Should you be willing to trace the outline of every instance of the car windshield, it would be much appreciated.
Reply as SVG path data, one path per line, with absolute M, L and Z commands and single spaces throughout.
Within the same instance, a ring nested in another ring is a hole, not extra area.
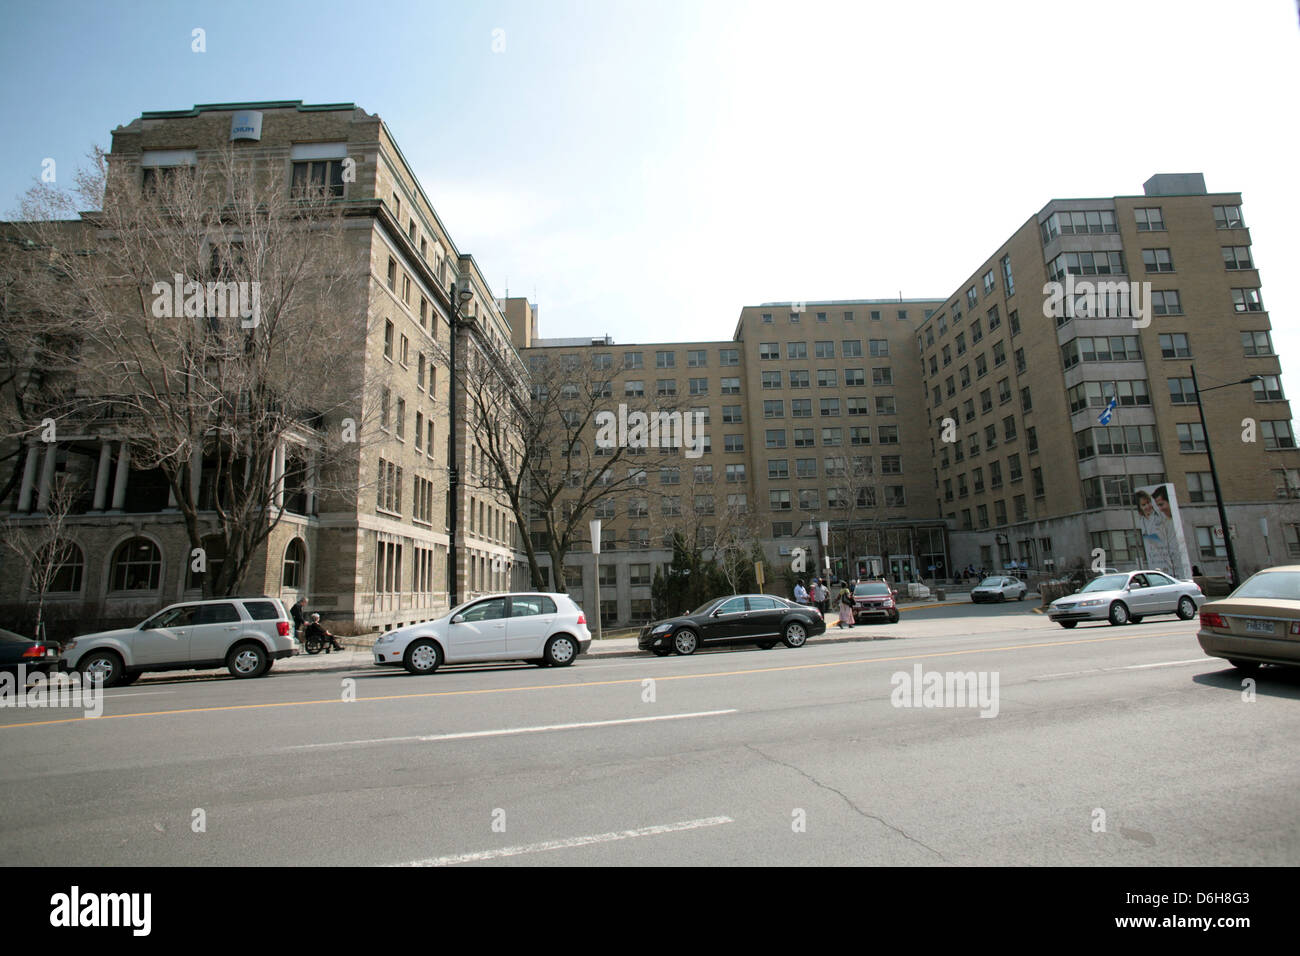
M 890 590 L 887 585 L 877 582 L 859 583 L 854 590 L 854 596 L 869 596 L 890 594 Z
M 987 587 L 994 588 L 1002 586 L 1003 579 L 1000 577 L 988 577 L 980 582 L 979 587 Z
M 0 629 L 0 643 L 29 643 L 31 639 L 7 630 Z
M 700 606 L 700 607 L 691 612 L 689 616 L 694 616 L 704 614 L 717 603 L 718 599 L 713 599 Z
M 1258 573 L 1250 578 L 1231 594 L 1229 598 L 1252 598 L 1263 599 L 1300 600 L 1300 572 L 1286 571 L 1271 571 Z
M 1086 585 L 1080 590 L 1085 592 L 1108 591 L 1123 589 L 1128 580 L 1128 574 L 1114 574 L 1100 576 Z

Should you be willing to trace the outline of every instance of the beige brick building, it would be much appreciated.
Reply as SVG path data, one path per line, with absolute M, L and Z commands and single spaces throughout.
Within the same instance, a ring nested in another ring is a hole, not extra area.
M 365 361 L 321 370 L 327 376 L 362 369 L 358 389 L 381 408 L 379 439 L 364 444 L 350 494 L 317 494 L 316 479 L 333 464 L 313 458 L 309 427 L 300 446 L 285 447 L 276 460 L 277 480 L 284 475 L 283 513 L 244 589 L 293 601 L 303 594 L 326 619 L 383 629 L 436 616 L 448 601 L 448 508 L 459 509 L 458 568 L 460 598 L 511 586 L 516 567 L 514 521 L 499 499 L 463 483 L 456 503 L 448 502 L 448 369 L 453 301 L 460 299 L 459 349 L 483 349 L 517 364 L 508 324 L 474 258 L 458 249 L 383 120 L 351 104 L 306 105 L 291 101 L 197 106 L 191 110 L 148 112 L 114 131 L 109 166 L 146 184 L 169 169 L 203 164 L 230 147 L 280 168 L 286 192 L 306 183 L 324 187 L 346 207 L 348 247 L 365 275 L 364 314 L 355 316 L 355 350 Z M 68 519 L 76 553 L 50 597 L 54 616 L 86 624 L 135 621 L 164 604 L 201 594 L 188 565 L 189 544 L 160 475 L 131 467 L 129 426 L 59 435 L 59 442 L 30 442 L 13 493 L 0 505 L 13 523 L 39 525 L 51 481 L 58 472 L 77 471 L 95 491 Z M 5 602 L 22 603 L 31 587 L 24 574 L 5 574 L 0 589 Z M 453 453 L 462 474 L 472 475 L 473 464 L 463 426 Z M 257 134 L 234 133 L 242 123 Z

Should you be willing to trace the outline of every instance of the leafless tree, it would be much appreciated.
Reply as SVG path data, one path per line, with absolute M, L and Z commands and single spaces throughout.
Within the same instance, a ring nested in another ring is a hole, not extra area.
M 281 163 L 229 148 L 197 165 L 146 170 L 99 155 L 72 195 L 41 186 L 29 192 L 3 263 L 3 283 L 15 320 L 4 352 L 14 364 L 44 353 L 57 374 L 32 383 L 18 376 L 6 383 L 6 435 L 18 438 L 46 418 L 79 430 L 113 429 L 130 435 L 130 461 L 136 469 L 160 469 L 193 549 L 218 559 L 202 582 L 206 594 L 234 594 L 282 515 L 286 484 L 312 471 L 319 497 L 355 495 L 360 448 L 370 437 L 378 403 L 363 404 L 363 369 L 371 324 L 363 291 L 370 271 L 361 230 L 349 231 L 345 208 L 324 189 L 291 192 Z M 98 210 L 69 221 L 69 213 L 99 198 Z
M 590 537 L 586 522 L 597 513 L 638 492 L 646 477 L 666 461 L 678 459 L 683 452 L 670 447 L 657 422 L 680 421 L 682 413 L 676 396 L 613 394 L 611 372 L 577 355 L 532 355 L 526 373 L 515 374 L 509 360 L 477 349 L 463 370 L 470 431 L 484 463 L 477 480 L 479 488 L 501 493 L 514 513 L 534 588 L 545 586 L 538 557 L 542 549 L 549 557 L 556 589 L 564 590 L 563 557 Z M 618 433 L 612 442 L 602 440 L 600 426 L 608 413 L 617 419 L 620 404 L 629 418 L 637 413 L 656 417 L 656 431 L 646 436 L 646 448 Z M 545 544 L 540 550 L 528 532 L 535 521 L 543 525 Z
M 67 533 L 67 518 L 84 489 L 64 475 L 57 475 L 50 488 L 48 506 L 36 519 L 24 519 L 11 516 L 0 531 L 5 547 L 17 556 L 21 566 L 27 569 L 29 586 L 28 607 L 35 607 L 34 636 L 38 641 L 44 639 L 46 628 L 45 612 L 46 598 L 59 575 L 73 564 L 76 546 Z

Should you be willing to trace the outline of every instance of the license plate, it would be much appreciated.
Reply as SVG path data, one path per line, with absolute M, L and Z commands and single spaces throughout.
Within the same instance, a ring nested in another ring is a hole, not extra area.
M 1263 633 L 1272 634 L 1274 630 L 1273 622 L 1264 620 L 1252 620 L 1246 620 L 1246 631 L 1254 633 Z

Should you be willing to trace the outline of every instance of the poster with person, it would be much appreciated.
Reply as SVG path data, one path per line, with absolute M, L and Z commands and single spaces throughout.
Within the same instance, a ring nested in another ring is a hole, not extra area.
M 1167 573 L 1179 580 L 1190 579 L 1190 563 L 1174 486 L 1170 483 L 1137 488 L 1135 493 L 1139 527 L 1147 557 L 1147 566 Z

